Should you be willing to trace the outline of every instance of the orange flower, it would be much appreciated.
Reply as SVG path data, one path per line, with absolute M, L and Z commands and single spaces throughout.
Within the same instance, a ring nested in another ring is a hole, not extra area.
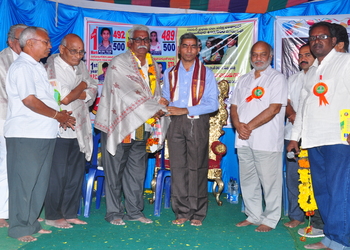
M 301 168 L 309 168 L 310 166 L 309 162 L 307 158 L 302 158 L 298 160 L 298 163 Z
M 306 237 L 305 236 L 301 236 L 303 237 L 300 237 L 300 241 L 306 242 L 304 241 L 306 241 Z

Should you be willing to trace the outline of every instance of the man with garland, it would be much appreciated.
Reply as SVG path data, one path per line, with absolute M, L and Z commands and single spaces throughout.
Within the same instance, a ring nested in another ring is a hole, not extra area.
M 0 228 L 9 226 L 7 221 L 8 217 L 8 186 L 7 175 L 6 152 L 6 146 L 5 139 L 3 135 L 3 127 L 6 119 L 7 109 L 7 95 L 5 85 L 5 83 L 7 72 L 10 66 L 19 55 L 22 50 L 19 43 L 19 37 L 21 33 L 27 26 L 23 24 L 18 24 L 10 27 L 7 41 L 8 47 L 0 52 L 0 191 Z
M 60 104 L 61 109 L 72 111 L 72 115 L 76 118 L 76 125 L 74 130 L 70 128 L 65 129 L 60 128 L 56 141 L 50 176 L 49 185 L 45 200 L 45 224 L 59 228 L 69 228 L 74 227 L 70 224 L 88 224 L 77 218 L 77 213 L 80 203 L 81 189 L 85 172 L 85 160 L 90 161 L 92 152 L 92 134 L 89 108 L 94 102 L 97 92 L 97 81 L 91 78 L 84 62 L 81 60 L 85 53 L 84 48 L 84 44 L 80 37 L 74 34 L 68 34 L 63 38 L 59 47 L 59 54 L 54 54 L 49 57 L 45 66 L 48 74 L 49 80 L 59 94 L 57 100 Z
M 270 64 L 273 56 L 273 51 L 270 45 L 262 41 L 258 41 L 253 46 L 250 53 L 251 56 L 250 60 L 254 69 L 240 78 L 235 88 L 230 103 L 231 119 L 236 131 L 236 139 L 235 144 L 238 153 L 239 163 L 240 181 L 247 219 L 236 224 L 236 226 L 241 227 L 255 224 L 259 226 L 254 230 L 258 232 L 268 232 L 275 228 L 280 219 L 281 213 L 282 189 L 282 154 L 284 146 L 284 126 L 285 108 L 287 104 L 287 86 L 285 77 L 279 72 L 271 68 Z M 266 206 L 264 212 L 262 206 L 262 193 L 263 193 Z
M 336 31 L 333 25 L 327 22 L 319 22 L 311 26 L 309 32 L 310 48 L 316 59 L 307 74 L 300 96 L 299 105 L 291 137 L 291 141 L 287 148 L 287 152 L 293 149 L 299 154 L 298 140 L 302 138 L 301 148 L 308 149 L 308 156 L 310 163 L 314 192 L 319 211 L 323 220 L 325 237 L 321 242 L 305 245 L 306 249 L 350 249 L 350 201 L 349 197 L 350 181 L 350 163 L 348 159 L 350 152 L 349 140 L 343 140 L 340 123 L 340 110 L 350 109 L 349 97 L 350 93 L 350 55 L 346 53 L 338 53 L 334 48 L 337 42 Z
M 161 98 L 161 90 L 159 82 L 160 73 L 156 63 L 149 52 L 150 47 L 149 28 L 143 25 L 134 25 L 129 31 L 129 37 L 128 46 L 130 50 L 113 58 L 109 64 L 103 88 L 95 121 L 95 128 L 102 130 L 101 139 L 102 157 L 106 180 L 105 190 L 107 211 L 105 219 L 113 225 L 125 225 L 124 220 L 137 221 L 144 223 L 152 223 L 153 221 L 145 217 L 142 211 L 144 207 L 143 200 L 143 188 L 146 171 L 147 154 L 146 149 L 146 142 L 150 134 L 150 125 L 154 119 L 164 115 L 165 106 L 159 103 L 167 104 Z M 125 210 L 122 201 L 122 193 L 124 194 Z
M 187 33 L 180 36 L 179 47 L 180 61 L 173 67 L 166 70 L 164 76 L 163 97 L 170 103 L 167 109 L 168 113 L 171 117 L 171 121 L 167 135 L 171 168 L 172 188 L 171 186 L 172 207 L 177 219 L 171 222 L 177 225 L 184 224 L 187 220 L 194 226 L 201 226 L 203 221 L 206 216 L 208 203 L 207 180 L 208 167 L 209 161 L 208 157 L 209 137 L 209 114 L 218 109 L 218 90 L 216 81 L 213 72 L 204 66 L 200 61 L 197 56 L 199 52 L 198 39 L 193 33 Z
M 296 112 L 298 108 L 300 92 L 303 85 L 305 76 L 308 70 L 313 63 L 315 58 L 311 52 L 309 44 L 304 44 L 299 48 L 298 61 L 301 71 L 289 77 L 288 82 L 288 103 L 286 109 L 286 114 L 287 120 L 285 128 L 285 146 L 288 146 L 292 128 L 295 120 Z M 287 227 L 294 228 L 301 224 L 303 224 L 305 215 L 303 210 L 300 207 L 298 202 L 299 190 L 299 178 L 298 168 L 299 170 L 298 158 L 294 159 L 286 159 L 286 179 L 288 191 L 288 208 L 290 221 L 283 224 Z M 299 229 L 298 233 L 304 236 L 312 238 L 323 237 L 323 222 L 317 209 L 311 220 L 312 229 L 306 233 L 305 232 L 304 228 Z

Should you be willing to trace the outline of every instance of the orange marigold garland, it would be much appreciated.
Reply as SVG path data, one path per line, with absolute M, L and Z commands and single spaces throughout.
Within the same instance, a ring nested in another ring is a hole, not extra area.
M 297 170 L 300 175 L 300 180 L 301 184 L 299 184 L 299 192 L 298 201 L 300 206 L 309 218 L 309 222 L 307 227 L 305 228 L 305 232 L 304 236 L 300 237 L 300 241 L 306 241 L 305 234 L 312 232 L 311 220 L 310 216 L 314 215 L 314 211 L 318 208 L 315 200 L 314 195 L 312 184 L 312 180 L 310 170 L 310 164 L 308 158 L 308 153 L 306 149 L 301 149 L 298 158 L 299 156 L 298 164 L 301 169 Z

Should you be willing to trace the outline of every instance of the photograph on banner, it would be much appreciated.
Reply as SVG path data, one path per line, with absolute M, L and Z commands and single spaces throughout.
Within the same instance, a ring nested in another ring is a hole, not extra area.
M 308 42 L 309 32 L 310 26 L 317 22 L 326 21 L 326 22 L 339 24 L 346 28 L 349 35 L 350 31 L 350 15 L 330 15 L 324 16 L 320 15 L 318 16 L 299 16 L 281 17 L 277 17 L 275 23 L 275 36 L 274 63 L 276 70 L 277 70 L 284 74 L 287 78 L 300 70 L 298 64 L 298 56 L 299 48 L 304 44 Z

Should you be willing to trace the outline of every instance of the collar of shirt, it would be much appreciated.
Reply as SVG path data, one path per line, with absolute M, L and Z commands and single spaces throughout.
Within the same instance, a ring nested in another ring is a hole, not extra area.
M 28 54 L 22 51 L 19 56 L 23 58 L 28 61 L 34 65 L 38 65 L 37 64 L 41 65 L 41 63 L 37 61 L 32 57 Z
M 57 57 L 57 61 L 62 68 L 67 69 L 73 70 L 75 72 L 77 68 L 77 66 L 72 66 L 70 65 L 62 59 L 60 55 L 58 56 Z
M 190 68 L 190 70 L 188 71 L 184 68 L 182 61 L 180 61 L 180 66 L 179 67 L 180 69 L 185 71 L 188 72 L 192 72 L 194 69 L 194 68 L 196 61 L 194 61 Z
M 13 48 L 10 48 L 12 52 L 13 58 L 15 60 L 20 56 L 13 50 L 11 49 Z

